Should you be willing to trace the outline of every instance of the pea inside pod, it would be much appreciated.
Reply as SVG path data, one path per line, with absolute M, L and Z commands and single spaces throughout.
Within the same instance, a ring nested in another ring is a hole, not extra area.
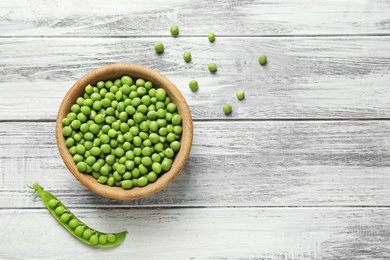
M 36 183 L 28 187 L 34 190 L 34 194 L 38 193 L 41 198 L 43 203 L 56 220 L 65 228 L 75 237 L 87 244 L 100 247 L 110 247 L 115 246 L 121 243 L 125 238 L 128 232 L 126 231 L 121 232 L 117 233 L 106 233 L 95 230 L 85 224 L 78 219 L 59 199 L 49 192 L 44 190 L 44 188 L 37 183 Z

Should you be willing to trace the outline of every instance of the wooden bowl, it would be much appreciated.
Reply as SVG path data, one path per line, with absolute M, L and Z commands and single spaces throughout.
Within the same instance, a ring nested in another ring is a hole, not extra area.
M 193 128 L 191 114 L 187 103 L 183 96 L 176 86 L 164 76 L 150 68 L 134 64 L 113 64 L 98 68 L 90 72 L 78 80 L 70 89 L 65 96 L 60 106 L 57 117 L 56 124 L 56 139 L 60 154 L 65 164 L 72 174 L 85 186 L 95 192 L 103 196 L 120 200 L 126 200 L 140 198 L 150 195 L 164 188 L 177 176 L 184 166 L 189 155 L 192 144 Z M 94 85 L 99 81 L 116 80 L 124 75 L 128 75 L 134 79 L 141 78 L 149 80 L 156 86 L 164 88 L 171 99 L 177 106 L 177 111 L 182 117 L 182 123 L 181 148 L 175 156 L 170 170 L 162 174 L 154 183 L 150 183 L 144 187 L 135 187 L 129 190 L 126 190 L 120 187 L 112 187 L 105 184 L 101 184 L 90 174 L 83 173 L 79 172 L 73 159 L 65 143 L 65 138 L 62 133 L 62 121 L 70 111 L 71 106 L 76 102 L 76 99 L 84 94 L 85 87 L 89 84 Z

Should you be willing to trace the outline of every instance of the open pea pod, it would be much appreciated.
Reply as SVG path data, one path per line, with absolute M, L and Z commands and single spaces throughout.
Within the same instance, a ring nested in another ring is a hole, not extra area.
M 37 192 L 41 198 L 44 204 L 49 211 L 60 224 L 65 228 L 74 236 L 85 243 L 91 245 L 101 247 L 110 247 L 115 246 L 121 243 L 125 238 L 128 232 L 124 231 L 119 233 L 104 233 L 93 229 L 88 226 L 79 220 L 59 199 L 49 192 L 44 190 L 37 182 L 29 187 Z

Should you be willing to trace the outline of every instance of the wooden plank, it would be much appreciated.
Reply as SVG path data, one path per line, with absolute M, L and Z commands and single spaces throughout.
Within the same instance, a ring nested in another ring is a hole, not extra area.
M 49 36 L 53 35 L 70 36 L 110 36 L 157 35 L 170 36 L 169 29 L 172 24 L 178 24 L 180 28 L 180 36 L 196 35 L 205 37 L 209 31 L 215 30 L 217 35 L 221 36 L 230 35 L 259 35 L 354 34 L 362 34 L 389 33 L 389 18 L 390 2 L 381 0 L 368 1 L 344 0 L 340 1 L 328 0 L 314 0 L 310 1 L 302 0 L 291 1 L 287 0 L 273 0 L 264 2 L 260 0 L 231 1 L 227 0 L 213 1 L 174 0 L 162 2 L 155 0 L 139 3 L 139 1 L 99 1 L 93 0 L 77 1 L 67 0 L 57 3 L 40 0 L 29 0 L 25 1 L 9 0 L 0 2 L 0 36 Z
M 30 198 L 31 190 L 26 187 L 37 181 L 43 186 L 68 200 L 72 207 L 84 203 L 91 207 L 97 204 L 113 207 L 121 207 L 127 205 L 147 207 L 154 206 L 327 206 L 373 206 L 388 206 L 390 199 L 390 139 L 390 121 L 362 121 L 262 122 L 211 122 L 194 122 L 194 141 L 189 159 L 184 169 L 174 181 L 162 191 L 147 198 L 128 202 L 106 199 L 87 190 L 71 175 L 60 158 L 55 142 L 54 123 L 0 123 L 0 207 L 34 207 Z
M 143 64 L 163 73 L 177 85 L 189 103 L 194 119 L 235 119 L 316 118 L 320 119 L 357 118 L 390 118 L 390 101 L 388 89 L 390 78 L 390 37 L 278 38 L 224 38 L 213 44 L 204 39 L 192 38 L 175 38 L 151 38 L 121 39 L 74 38 L 65 40 L 61 38 L 41 39 L 0 39 L 0 120 L 54 120 L 62 98 L 73 83 L 88 71 L 105 64 L 123 62 Z M 153 44 L 161 39 L 166 46 L 166 51 L 161 56 L 154 53 Z M 233 103 L 233 114 L 227 118 L 222 111 L 222 105 L 227 102 Z M 194 93 L 188 88 L 188 82 L 192 79 L 198 79 L 200 89 Z M 257 58 L 260 53 L 267 53 L 269 62 L 263 67 L 259 65 Z M 207 69 L 207 63 L 215 61 L 219 68 L 217 74 L 211 74 Z M 193 60 L 187 65 L 183 60 L 181 55 L 187 50 L 192 52 Z M 246 100 L 238 101 L 235 94 L 238 89 L 246 90 Z
M 92 227 L 104 231 L 117 231 L 128 230 L 129 234 L 124 242 L 117 247 L 109 250 L 93 248 L 80 242 L 59 225 L 45 209 L 6 209 L 0 211 L 0 226 L 5 238 L 0 249 L 0 259 L 89 259 L 104 258 L 119 259 L 129 255 L 135 259 L 191 259 L 195 258 L 210 259 L 353 259 L 388 259 L 390 255 L 388 244 L 390 231 L 389 208 L 244 208 L 238 210 L 234 208 L 172 209 L 89 209 L 79 208 L 72 210 L 79 218 Z

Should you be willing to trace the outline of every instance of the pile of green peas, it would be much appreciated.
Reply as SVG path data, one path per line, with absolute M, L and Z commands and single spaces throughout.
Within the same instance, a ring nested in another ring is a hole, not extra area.
M 152 82 L 139 78 L 134 81 L 130 76 L 124 76 L 119 79 L 98 82 L 95 86 L 89 85 L 85 87 L 85 94 L 81 97 L 77 98 L 76 103 L 71 106 L 71 110 L 62 121 L 63 127 L 62 132 L 66 139 L 66 144 L 80 172 L 91 174 L 100 183 L 130 189 L 137 186 L 142 187 L 157 180 L 159 176 L 170 169 L 175 155 L 180 148 L 180 139 L 182 132 L 182 117 L 178 114 L 176 105 L 168 96 L 164 88 L 154 87 Z

